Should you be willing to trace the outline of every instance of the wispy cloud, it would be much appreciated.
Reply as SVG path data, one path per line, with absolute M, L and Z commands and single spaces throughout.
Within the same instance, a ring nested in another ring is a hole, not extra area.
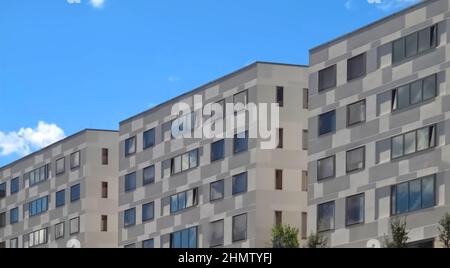
M 105 0 L 90 0 L 90 3 L 92 7 L 97 8 L 103 8 L 104 4 L 105 4 Z
M 344 5 L 347 10 L 351 10 L 352 9 L 354 5 L 353 4 L 353 0 L 347 0 Z
M 13 131 L 7 133 L 0 131 L 0 156 L 7 156 L 13 154 L 17 154 L 21 156 L 26 155 L 30 153 L 34 150 L 38 150 L 64 138 L 65 136 L 64 131 L 60 127 L 55 124 L 50 124 L 42 121 L 41 120 L 36 128 L 22 128 L 18 131 Z
M 389 11 L 406 7 L 410 5 L 415 4 L 423 0 L 366 0 L 368 4 L 374 5 L 375 6 L 379 9 L 383 11 Z
M 169 82 L 173 83 L 181 80 L 181 78 L 177 76 L 171 75 L 173 76 L 169 76 L 168 79 Z

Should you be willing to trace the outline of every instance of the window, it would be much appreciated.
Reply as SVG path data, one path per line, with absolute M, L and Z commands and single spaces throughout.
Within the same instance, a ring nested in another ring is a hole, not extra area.
M 317 226 L 318 232 L 324 232 L 329 231 L 334 229 L 335 208 L 335 204 L 334 201 L 328 203 L 322 204 L 318 206 L 317 221 Z
M 48 179 L 49 177 L 49 175 L 50 165 L 48 164 L 25 174 L 24 176 L 24 180 L 26 181 L 28 180 L 29 181 L 29 185 L 30 187 L 40 183 Z
M 155 129 L 151 129 L 143 133 L 143 148 L 144 150 L 149 148 L 154 147 L 155 143 Z
M 134 191 L 136 188 L 136 172 L 132 172 L 134 173 L 127 174 L 125 177 L 125 192 L 127 192 Z
M 14 238 L 10 240 L 10 248 L 17 248 L 19 247 L 19 243 L 18 238 Z
M 154 202 L 149 203 L 145 204 L 142 207 L 142 220 L 143 222 L 150 221 L 154 219 Z
M 10 224 L 14 224 L 18 222 L 19 220 L 19 208 L 17 207 L 18 208 L 14 208 L 10 210 Z
M 392 91 L 392 110 L 394 111 L 403 109 L 415 104 L 418 104 L 433 98 L 437 96 L 437 75 L 433 75 L 406 85 L 401 86 L 397 88 Z
M 106 215 L 102 215 L 101 218 L 101 232 L 107 232 L 108 230 L 108 216 Z
M 196 188 L 191 190 L 176 194 L 172 196 L 171 197 L 170 210 L 172 214 L 175 213 L 182 211 L 186 209 L 197 205 L 198 203 L 198 188 Z
M 155 182 L 155 165 L 148 167 L 143 170 L 143 186 L 147 185 L 152 184 Z
M 25 248 L 29 248 L 36 247 L 42 245 L 47 244 L 48 239 L 48 235 L 47 228 L 45 228 L 28 234 L 23 236 L 23 243 Z
M 136 246 L 133 242 L 133 244 L 130 244 L 123 247 L 129 249 L 132 248 L 136 248 Z
M 80 152 L 78 151 L 76 152 L 71 154 L 70 159 L 70 167 L 71 169 L 75 169 L 79 167 L 80 165 Z
M 232 220 L 232 241 L 235 242 L 242 241 L 247 239 L 247 214 L 243 214 L 243 215 L 234 216 Z
M 225 140 L 221 140 L 211 144 L 211 162 L 217 161 L 220 160 L 224 158 L 225 150 Z
M 393 48 L 392 59 L 393 63 L 397 63 L 431 49 L 437 47 L 438 43 L 437 32 L 437 24 L 432 26 L 404 37 L 393 42 Z
M 284 87 L 277 87 L 276 90 L 276 100 L 279 106 L 279 107 L 283 107 L 284 105 Z
M 56 175 L 60 175 L 64 173 L 65 171 L 65 158 L 61 158 L 57 160 L 56 161 Z
M 132 155 L 136 153 L 136 137 L 132 137 L 126 140 L 125 141 L 125 155 L 126 157 Z
M 183 138 L 183 136 L 190 133 L 195 129 L 196 123 L 196 112 L 191 112 L 186 114 L 180 115 L 180 117 L 172 121 L 171 126 L 171 137 L 174 139 Z
M 180 231 L 172 233 L 170 239 L 171 240 L 170 247 L 173 248 L 197 248 L 198 246 L 197 239 L 198 241 L 197 231 L 197 227 L 194 227 Z
M 309 109 L 309 89 L 304 88 L 303 91 L 303 109 Z
M 302 212 L 301 223 L 302 221 L 301 226 L 301 238 L 303 239 L 307 239 L 308 234 L 307 231 L 307 214 L 306 212 Z
M 436 147 L 436 126 L 430 126 L 424 128 L 394 137 L 391 140 L 391 158 L 395 159 L 418 152 L 431 148 Z
M 6 248 L 6 242 L 0 242 L 0 248 Z
M 302 191 L 306 192 L 308 191 L 309 177 L 308 171 L 302 171 Z
M 224 220 L 219 220 L 221 221 L 212 222 L 210 225 L 210 247 L 214 247 L 223 246 L 224 242 Z
M 335 175 L 335 156 L 333 156 L 318 161 L 317 168 L 317 174 L 318 180 L 322 180 L 330 178 L 333 178 Z
M 233 99 L 234 104 L 238 104 L 239 103 L 245 105 L 248 103 L 248 94 L 247 90 L 246 90 L 234 95 L 234 101 Z
M 69 230 L 70 235 L 76 234 L 80 232 L 80 219 L 79 217 L 77 218 L 71 219 L 70 222 L 70 226 L 69 224 L 70 230 Z
M 419 248 L 426 249 L 435 248 L 435 240 L 433 239 L 429 239 L 431 240 L 423 240 L 407 244 L 406 248 Z
M 235 195 L 247 192 L 247 172 L 237 175 L 233 176 L 232 181 L 232 191 L 233 195 Z
M 61 191 L 56 192 L 56 207 L 60 207 L 65 205 L 65 190 L 61 190 Z
M 248 150 L 248 133 L 247 131 L 235 135 L 234 140 L 234 154 L 237 154 Z
M 363 53 L 348 60 L 347 67 L 347 80 L 350 81 L 366 75 L 366 55 L 367 54 Z
M 19 178 L 15 178 L 11 180 L 10 185 L 10 193 L 13 194 L 19 192 L 20 188 L 20 182 Z M 1 197 L 1 193 L 0 194 Z M 6 188 L 6 185 L 5 186 Z M 0 187 L 1 188 L 1 185 Z M 0 191 L 1 192 L 1 190 Z
M 308 130 L 303 130 L 302 135 L 302 148 L 303 150 L 307 150 L 309 149 L 308 145 L 309 139 L 308 141 L 309 134 Z
M 278 190 L 283 190 L 283 171 L 281 170 L 276 170 L 275 173 L 275 189 Z
M 145 248 L 154 248 L 154 239 L 148 239 L 150 240 L 146 240 L 142 242 L 142 247 Z
M 336 65 L 334 65 L 332 66 L 327 68 L 323 70 L 319 71 L 319 86 L 318 88 L 319 92 L 327 89 L 332 88 L 336 86 Z
M 423 209 L 434 207 L 436 203 L 435 175 L 422 178 L 408 182 L 396 185 L 392 187 L 391 192 L 392 215 L 404 214 L 405 213 L 417 211 Z
M 30 217 L 38 215 L 43 213 L 47 211 L 48 209 L 48 196 L 47 196 L 40 198 L 29 203 L 29 215 Z
M 189 152 L 171 159 L 171 173 L 172 175 L 180 173 L 196 167 L 198 167 L 198 149 Z
M 364 222 L 365 202 L 365 197 L 364 193 L 359 195 L 353 196 L 346 199 L 346 225 L 348 226 L 365 223 Z
M 363 100 L 356 103 L 347 106 L 347 124 L 348 126 L 352 126 L 366 121 L 366 102 L 367 101 Z
M 336 113 L 335 111 L 331 111 L 331 112 L 326 113 L 319 116 L 319 136 L 329 133 L 334 132 L 336 129 Z
M 80 200 L 80 190 L 81 192 L 80 184 L 78 184 L 71 187 L 71 201 L 72 203 L 77 201 Z
M 348 173 L 364 169 L 365 167 L 365 147 L 361 147 L 347 152 L 346 155 L 346 159 L 347 165 L 346 169 L 347 173 Z
M 4 228 L 6 225 L 6 212 L 2 212 L 4 213 L 0 213 L 0 228 Z
M 127 227 L 134 226 L 136 222 L 136 209 L 134 208 L 130 209 L 129 209 L 124 212 L 124 227 Z
M 284 145 L 284 130 L 281 128 L 279 128 L 278 131 L 278 144 L 277 148 L 280 149 L 282 149 Z
M 58 239 L 64 238 L 65 234 L 65 224 L 66 223 L 62 222 L 55 225 L 55 237 L 56 241 Z
M 283 221 L 282 220 L 282 212 L 280 211 L 275 211 L 275 226 L 281 226 Z
M 219 180 L 221 181 L 214 182 L 210 184 L 210 201 L 215 201 L 220 200 L 224 198 L 224 180 Z
M 108 165 L 109 163 L 109 150 L 106 148 L 102 148 L 102 165 Z
M 107 199 L 108 197 L 108 182 L 102 182 L 102 193 L 101 195 L 103 199 Z
M 0 185 L 0 199 L 5 198 L 6 196 L 6 182 L 1 184 Z

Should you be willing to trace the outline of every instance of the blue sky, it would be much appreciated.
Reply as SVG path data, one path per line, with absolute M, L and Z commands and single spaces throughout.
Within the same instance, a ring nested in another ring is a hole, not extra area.
M 300 64 L 308 64 L 308 49 L 348 32 L 416 2 L 417 0 L 319 0 L 312 1 L 294 0 L 158 0 L 1 0 L 0 8 L 0 167 L 46 145 L 85 128 L 118 129 L 118 122 L 182 93 L 258 60 Z

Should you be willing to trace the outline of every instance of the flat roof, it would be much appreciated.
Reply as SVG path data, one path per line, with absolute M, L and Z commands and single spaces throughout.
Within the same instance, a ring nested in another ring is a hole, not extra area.
M 114 130 L 91 129 L 90 129 L 84 129 L 61 140 L 47 146 L 37 151 L 23 157 L 13 162 L 2 167 L 0 167 L 0 171 L 13 166 L 18 163 L 34 156 L 40 153 L 53 147 L 63 143 L 80 135 L 82 135 L 86 133 L 87 132 L 109 132 L 118 133 L 118 131 Z
M 285 63 L 280 63 L 260 61 L 257 61 L 253 63 L 226 75 L 202 85 L 194 89 L 184 93 L 178 96 L 161 103 L 151 108 L 131 117 L 121 121 L 120 124 L 121 125 L 155 111 L 164 106 L 175 101 L 183 98 L 189 95 L 198 91 L 204 90 L 205 88 L 210 87 L 215 84 L 219 83 L 224 80 L 228 79 L 236 75 L 256 67 L 259 64 L 274 65 L 285 66 L 305 68 L 308 68 L 308 65 L 291 64 Z
M 433 2 L 440 1 L 438 0 L 420 0 L 422 1 L 418 3 L 387 16 L 367 25 L 355 30 L 322 44 L 310 49 L 310 53 L 313 53 L 317 51 L 325 48 L 331 45 L 339 42 L 350 37 L 371 29 L 387 21 L 397 17 L 402 16 L 416 9 L 421 8 Z

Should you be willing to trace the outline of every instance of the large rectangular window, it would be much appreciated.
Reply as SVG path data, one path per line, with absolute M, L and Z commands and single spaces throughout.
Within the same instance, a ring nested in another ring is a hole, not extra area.
M 247 192 L 248 184 L 248 173 L 246 172 L 239 174 L 232 177 L 232 194 L 235 195 L 236 195 Z
M 394 137 L 391 140 L 391 158 L 395 159 L 418 152 L 431 148 L 436 147 L 436 126 L 435 125 L 427 127 Z
M 172 233 L 170 236 L 170 247 L 173 248 L 197 248 L 198 246 L 198 236 L 197 227 L 193 227 L 187 229 Z
M 225 140 L 221 140 L 211 144 L 211 162 L 212 162 L 224 159 L 225 153 Z
M 210 225 L 210 247 L 216 247 L 223 246 L 224 242 L 224 220 L 218 220 L 220 221 L 212 222 Z
M 129 137 L 126 141 L 125 139 L 125 155 L 126 157 L 132 155 L 136 153 L 136 138 L 135 136 L 130 138 Z
M 5 198 L 6 196 L 6 182 L 1 184 L 0 185 L 0 199 Z
M 320 71 L 319 72 L 319 83 L 318 88 L 319 92 L 327 89 L 332 88 L 336 86 L 336 65 L 334 65 Z
M 65 234 L 65 224 L 66 223 L 62 222 L 55 225 L 55 240 L 59 239 L 64 238 Z
M 336 111 L 331 111 L 329 112 L 328 112 L 319 116 L 319 136 L 324 135 L 328 133 L 334 132 L 336 129 Z
M 365 207 L 365 195 L 363 194 L 362 194 L 346 198 L 346 224 L 347 226 L 364 223 Z
M 149 203 L 145 204 L 142 207 L 142 221 L 145 222 L 150 221 L 154 219 L 154 202 Z
M 69 225 L 70 228 L 69 233 L 70 235 L 77 234 L 80 232 L 80 218 L 78 217 L 70 220 Z
M 19 208 L 17 207 L 10 210 L 10 224 L 14 224 L 18 222 L 19 220 Z
M 224 180 L 219 180 L 221 181 L 214 182 L 210 184 L 210 201 L 215 201 L 220 200 L 224 198 Z
M 49 177 L 50 165 L 48 164 L 39 168 L 27 173 L 24 175 L 24 179 L 25 181 L 27 180 L 29 181 L 29 185 L 30 187 L 40 183 L 48 179 Z
M 437 96 L 437 75 L 432 75 L 425 78 L 406 85 L 401 86 L 397 88 L 392 91 L 392 111 L 400 110 L 404 109 L 412 105 L 424 102 Z
M 143 241 L 142 244 L 142 248 L 154 248 L 154 239 L 150 239 Z
M 48 233 L 47 228 L 46 228 L 27 234 L 23 236 L 23 242 L 24 248 L 29 248 L 36 247 L 42 245 L 47 244 L 48 240 Z
M 232 220 L 232 241 L 235 242 L 242 241 L 247 239 L 247 214 L 241 214 L 243 215 L 234 216 Z
M 180 173 L 196 167 L 198 167 L 198 162 L 199 153 L 198 155 L 199 150 L 195 148 L 195 150 L 189 152 L 171 159 L 171 173 L 172 175 Z
M 40 198 L 29 203 L 29 215 L 30 217 L 34 216 L 39 215 L 48 211 L 48 196 L 46 196 L 41 198 Z
M 71 154 L 70 159 L 70 167 L 71 169 L 75 169 L 79 167 L 80 165 L 80 152 L 78 151 L 76 152 Z
M 248 133 L 247 131 L 245 132 L 239 133 L 235 135 L 234 140 L 234 149 L 233 147 L 234 154 L 237 154 L 248 150 Z
M 391 193 L 391 199 L 392 215 L 402 214 L 428 208 L 434 207 L 436 204 L 436 198 L 435 175 L 431 175 L 433 176 L 429 176 L 415 180 L 392 186 Z
M 80 200 L 81 189 L 80 184 L 78 184 L 71 187 L 71 203 L 73 203 L 79 200 Z
M 330 156 L 332 157 L 325 158 L 317 161 L 317 178 L 318 180 L 322 180 L 330 178 L 333 178 L 335 175 L 335 163 L 336 161 L 335 156 Z
M 65 190 L 61 190 L 61 191 L 56 192 L 55 196 L 56 202 L 56 207 L 60 207 L 65 205 Z
M 176 194 L 176 195 L 171 196 L 171 200 L 170 207 L 171 213 L 177 213 L 186 209 L 197 205 L 198 203 L 198 188 L 196 188 L 191 190 Z
M 61 158 L 57 160 L 56 161 L 56 175 L 60 175 L 64 173 L 65 173 L 65 157 L 64 157 L 62 158 Z
M 126 210 L 124 213 L 124 227 L 128 227 L 133 226 L 136 224 L 136 209 L 134 208 L 133 208 Z
M 367 101 L 363 100 L 358 102 L 347 106 L 347 126 L 351 126 L 362 123 L 366 121 L 366 102 Z
M 19 178 L 15 178 L 10 181 L 10 192 L 11 194 L 15 194 L 15 193 L 19 192 L 20 188 L 20 182 Z M 1 197 L 1 192 L 0 195 Z M 1 185 L 0 187 L 1 189 Z M 6 185 L 5 186 L 6 188 Z
M 148 167 L 143 170 L 143 186 L 147 185 L 152 184 L 155 182 L 155 166 L 153 165 L 149 167 Z
M 392 49 L 392 59 L 393 63 L 397 63 L 417 55 L 421 53 L 429 50 L 438 46 L 437 25 L 433 25 L 420 31 L 413 33 L 405 37 L 399 39 L 393 42 Z
M 366 75 L 366 55 L 367 54 L 363 53 L 348 60 L 347 65 L 347 80 L 350 81 L 361 77 L 365 75 Z
M 284 105 L 284 87 L 278 86 L 276 89 L 276 100 L 279 106 L 279 107 L 283 107 Z
M 134 191 L 136 188 L 136 172 L 135 172 L 125 175 L 125 183 L 124 188 L 126 193 L 127 192 Z
M 319 205 L 318 204 L 317 219 L 317 231 L 320 232 L 324 232 L 332 230 L 334 230 L 335 214 L 335 201 L 327 203 Z
M 151 129 L 143 133 L 143 148 L 144 150 L 155 146 L 155 129 Z
M 347 152 L 346 155 L 346 160 L 347 164 L 346 169 L 347 173 L 354 172 L 359 170 L 363 170 L 365 167 L 365 147 L 361 147 Z

